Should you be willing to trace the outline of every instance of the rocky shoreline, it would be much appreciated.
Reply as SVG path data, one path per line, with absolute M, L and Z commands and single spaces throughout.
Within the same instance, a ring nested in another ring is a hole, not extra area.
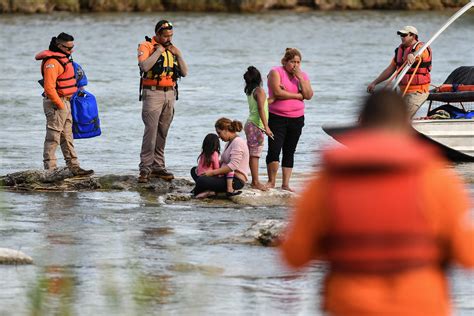
M 459 8 L 470 1 L 468 0 L 354 0 L 0 0 L 0 13 L 24 13 L 28 14 L 39 13 L 49 13 L 55 11 L 78 12 L 155 12 L 178 11 L 207 12 L 259 12 L 271 10 L 295 10 L 300 11 L 323 10 L 370 10 L 374 9 L 387 10 L 441 10 L 447 8 Z
M 167 181 L 153 177 L 150 182 L 145 184 L 137 183 L 137 176 L 127 175 L 80 176 L 74 176 L 67 168 L 63 167 L 52 172 L 48 172 L 41 170 L 26 170 L 5 175 L 0 177 L 0 189 L 12 191 L 35 192 L 60 192 L 83 191 L 133 191 L 147 193 L 156 195 L 158 200 L 163 203 L 206 203 L 207 205 L 224 206 L 248 206 L 255 207 L 286 206 L 290 204 L 296 194 L 278 189 L 272 189 L 265 192 L 245 187 L 242 194 L 227 199 L 225 195 L 219 196 L 215 199 L 195 200 L 190 192 L 194 188 L 194 183 L 190 179 L 182 178 L 177 178 L 171 181 Z
M 189 179 L 181 178 L 167 181 L 153 177 L 150 182 L 145 184 L 137 183 L 137 176 L 127 175 L 80 176 L 74 176 L 66 167 L 50 172 L 39 170 L 26 170 L 5 175 L 0 177 L 0 190 L 7 190 L 13 192 L 55 192 L 88 191 L 134 191 L 154 195 L 160 203 L 169 204 L 187 204 L 200 205 L 205 204 L 206 207 L 229 207 L 233 208 L 248 207 L 269 207 L 290 205 L 295 196 L 294 193 L 277 189 L 272 189 L 265 192 L 245 187 L 242 194 L 229 199 L 224 196 L 210 199 L 195 200 L 190 192 L 194 185 Z M 259 246 L 278 246 L 287 223 L 283 220 L 268 219 L 256 222 L 240 234 L 212 241 L 211 244 L 243 244 Z M 33 258 L 18 250 L 0 247 L 0 265 L 33 264 Z

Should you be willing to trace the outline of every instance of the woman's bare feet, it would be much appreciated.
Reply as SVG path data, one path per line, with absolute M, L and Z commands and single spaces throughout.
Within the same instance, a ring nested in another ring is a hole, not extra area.
M 261 183 L 262 182 L 258 182 L 256 183 L 251 183 L 251 187 L 255 189 L 257 189 L 263 191 L 267 191 L 268 189 L 266 185 Z
M 206 191 L 202 192 L 196 195 L 195 198 L 200 199 L 208 198 L 209 197 L 214 196 L 217 194 L 213 191 Z
M 295 191 L 295 190 L 288 186 L 283 186 L 282 184 L 281 189 L 284 190 L 289 191 L 294 193 Z
M 268 182 L 264 185 L 268 188 L 266 189 L 270 189 L 275 188 L 275 184 L 271 182 Z

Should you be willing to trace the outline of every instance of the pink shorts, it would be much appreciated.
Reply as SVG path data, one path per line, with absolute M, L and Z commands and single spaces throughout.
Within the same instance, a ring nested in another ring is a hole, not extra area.
M 249 148 L 249 153 L 251 157 L 260 157 L 263 149 L 264 141 L 264 132 L 254 124 L 250 122 L 247 122 L 244 128 L 246 136 L 248 148 Z

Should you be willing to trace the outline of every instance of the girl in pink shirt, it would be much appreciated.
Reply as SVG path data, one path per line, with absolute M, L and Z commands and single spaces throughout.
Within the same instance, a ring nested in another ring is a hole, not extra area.
M 193 168 L 191 171 L 191 174 L 194 180 L 210 171 L 219 169 L 221 165 L 220 162 L 220 144 L 219 137 L 215 134 L 211 133 L 207 134 L 203 141 L 201 154 L 198 157 L 198 166 Z M 232 196 L 237 195 L 242 192 L 234 190 L 233 186 L 234 172 L 232 171 L 225 174 L 227 186 L 227 196 Z M 211 192 L 214 194 L 210 194 L 206 192 L 202 192 L 204 193 L 197 194 L 195 198 L 203 198 L 215 195 L 215 192 Z M 225 175 L 218 175 L 219 177 L 223 177 Z
M 209 170 L 214 170 L 220 168 L 219 157 L 220 159 L 220 145 L 219 138 L 216 134 L 210 133 L 206 135 L 203 141 L 201 154 L 198 157 L 198 165 L 196 171 L 197 176 L 200 176 Z

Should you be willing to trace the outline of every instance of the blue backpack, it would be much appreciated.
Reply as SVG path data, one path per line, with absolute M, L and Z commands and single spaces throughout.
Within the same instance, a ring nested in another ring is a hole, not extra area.
M 95 96 L 86 90 L 78 90 L 72 97 L 70 101 L 71 103 L 71 110 L 73 121 L 73 125 L 72 127 L 74 139 L 89 138 L 95 137 L 101 135 L 100 122 L 98 111 L 98 108 Z
M 74 139 L 89 138 L 95 137 L 101 135 L 100 122 L 97 103 L 95 96 L 91 93 L 85 90 L 78 90 L 71 98 L 71 110 L 73 121 L 73 135 Z M 88 84 L 87 76 L 81 66 L 77 63 L 73 62 L 77 84 L 78 88 L 82 88 Z
M 75 75 L 77 87 L 80 88 L 85 86 L 88 84 L 88 80 L 86 75 L 84 71 L 81 66 L 77 63 L 73 61 L 73 64 Z

